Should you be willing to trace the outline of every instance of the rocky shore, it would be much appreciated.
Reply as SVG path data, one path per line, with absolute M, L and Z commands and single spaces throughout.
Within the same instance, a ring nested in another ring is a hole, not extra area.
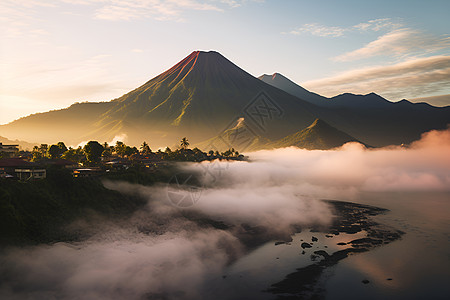
M 353 254 L 369 251 L 374 248 L 390 243 L 401 238 L 404 232 L 376 222 L 370 217 L 388 212 L 388 210 L 376 207 L 348 202 L 325 200 L 332 206 L 335 213 L 335 217 L 330 228 L 312 228 L 311 232 L 325 232 L 328 239 L 341 233 L 354 234 L 362 232 L 366 232 L 366 237 L 352 240 L 346 243 L 338 243 L 338 245 L 349 247 L 330 253 L 326 250 L 322 249 L 314 251 L 311 255 L 311 259 L 314 263 L 305 267 L 297 269 L 297 271 L 288 275 L 281 281 L 273 284 L 267 291 L 268 292 L 277 295 L 277 299 L 323 299 L 325 296 L 322 286 L 324 274 L 328 268 L 334 266 L 341 260 Z M 311 243 L 303 242 L 298 248 L 305 249 L 311 248 L 317 239 L 314 236 Z M 304 249 L 302 254 L 305 254 Z

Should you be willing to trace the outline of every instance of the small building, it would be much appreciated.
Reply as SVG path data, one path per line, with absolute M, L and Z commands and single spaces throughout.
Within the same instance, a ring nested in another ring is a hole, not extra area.
M 131 164 L 131 163 L 128 159 L 120 158 L 116 158 L 112 160 L 104 163 L 104 164 L 108 169 L 119 170 L 125 170 L 129 168 Z
M 25 180 L 42 179 L 46 178 L 46 169 L 39 165 L 35 163 L 24 160 L 20 158 L 7 158 L 5 159 L 0 159 L 0 174 L 3 174 L 3 178 L 11 178 L 8 176 L 13 176 L 21 180 Z
M 46 177 L 46 169 L 15 169 L 15 173 L 17 178 L 22 181 L 26 181 L 34 179 L 45 179 Z
M 0 153 L 5 157 L 11 157 L 18 153 L 19 149 L 19 145 L 5 145 L 0 142 Z
M 77 178 L 88 177 L 92 177 L 101 175 L 104 172 L 99 168 L 85 168 L 81 169 L 77 169 L 73 170 L 73 177 Z

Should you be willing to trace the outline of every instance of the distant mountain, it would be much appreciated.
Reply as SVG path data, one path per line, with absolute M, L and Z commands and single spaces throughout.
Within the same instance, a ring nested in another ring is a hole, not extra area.
M 322 108 L 315 111 L 317 116 L 328 123 L 373 146 L 383 146 L 395 144 L 409 143 L 420 138 L 421 133 L 434 129 L 444 129 L 450 122 L 450 107 L 435 107 L 425 103 L 412 103 L 406 100 L 391 102 L 374 93 L 363 95 L 357 95 L 349 93 L 345 93 L 331 98 L 327 98 L 308 91 L 280 74 L 276 72 L 273 76 L 265 75 L 258 77 L 265 82 L 312 103 Z
M 257 78 L 269 84 L 285 91 L 297 97 L 319 106 L 328 107 L 349 107 L 353 108 L 358 107 L 364 108 L 383 107 L 393 103 L 374 93 L 372 93 L 365 95 L 357 95 L 349 93 L 346 93 L 330 98 L 325 97 L 307 90 L 281 74 L 275 73 L 272 75 L 263 75 Z
M 0 143 L 4 144 L 5 145 L 19 145 L 19 149 L 22 150 L 32 150 L 35 145 L 40 145 L 37 143 L 30 143 L 25 141 L 17 140 L 11 140 L 5 137 L 0 136 Z
M 316 149 L 321 150 L 326 150 L 342 146 L 343 145 L 348 142 L 357 142 L 365 144 L 344 132 L 339 130 L 320 119 L 316 119 L 311 125 L 304 129 L 295 133 L 285 137 L 268 145 L 271 148 L 280 148 L 293 146 L 310 150 Z
M 446 95 L 433 96 L 409 99 L 410 102 L 415 103 L 428 103 L 434 106 L 440 107 L 449 106 L 450 106 L 450 94 L 446 94 Z
M 339 107 L 360 108 L 386 108 L 393 104 L 393 103 L 374 93 L 363 95 L 359 95 L 348 93 L 343 93 L 345 94 L 338 95 L 334 97 L 330 98 L 326 105 L 329 107 Z
M 185 135 L 193 143 L 215 136 L 227 128 L 231 122 L 237 118 L 246 116 L 256 131 L 268 138 L 280 138 L 286 132 L 290 132 L 315 120 L 314 107 L 310 104 L 259 80 L 235 65 L 217 52 L 195 51 L 173 67 L 134 90 L 108 103 L 78 104 L 62 110 L 26 117 L 0 127 L 1 132 L 6 135 L 24 139 L 32 137 L 49 142 L 55 142 L 73 137 L 71 143 L 92 139 L 108 141 L 117 135 L 127 134 L 129 143 L 139 144 L 144 140 L 149 141 L 152 147 L 171 145 Z
M 196 144 L 197 147 L 205 151 L 210 151 L 210 150 L 222 152 L 232 148 L 241 152 L 246 151 L 246 152 L 251 151 L 259 150 L 264 148 L 272 142 L 268 139 L 259 135 L 251 129 L 251 127 L 246 122 L 244 118 L 240 118 L 236 120 L 235 125 L 216 136 L 203 142 Z
M 244 118 L 244 124 L 251 141 L 250 145 L 244 144 L 249 149 L 267 141 L 276 141 L 310 125 L 315 119 L 319 119 L 359 140 L 374 146 L 408 143 L 419 138 L 421 133 L 434 129 L 443 129 L 450 121 L 450 107 L 438 108 L 424 104 L 413 104 L 405 100 L 394 104 L 375 94 L 362 95 L 344 94 L 329 99 L 307 91 L 281 75 L 263 76 L 261 80 L 250 75 L 217 52 L 194 51 L 170 69 L 121 97 L 108 102 L 92 103 L 77 103 L 65 109 L 36 114 L 0 126 L 0 134 L 11 139 L 30 140 L 42 143 L 52 143 L 63 141 L 68 145 L 76 145 L 83 141 L 95 140 L 108 142 L 119 136 L 125 142 L 132 145 L 140 145 L 145 139 L 153 149 L 179 143 L 181 137 L 187 137 L 192 145 L 229 133 L 230 137 L 236 137 L 236 125 L 239 119 Z
M 279 73 L 275 73 L 271 75 L 266 74 L 259 76 L 261 77 L 257 77 L 264 82 L 287 92 L 299 98 L 314 104 L 322 106 L 326 105 L 329 100 L 328 98 L 322 96 L 307 90 L 292 81 L 286 77 Z

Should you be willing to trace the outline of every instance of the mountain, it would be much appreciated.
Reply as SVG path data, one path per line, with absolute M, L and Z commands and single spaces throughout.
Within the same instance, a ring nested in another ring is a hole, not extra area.
M 295 128 L 304 127 L 316 118 L 313 105 L 259 80 L 241 69 L 217 52 L 194 51 L 176 65 L 137 88 L 121 97 L 106 103 L 84 103 L 73 105 L 66 109 L 29 116 L 0 127 L 2 134 L 11 137 L 26 139 L 32 137 L 49 143 L 72 138 L 69 144 L 92 139 L 107 141 L 118 135 L 128 135 L 127 143 L 139 144 L 144 140 L 149 141 L 152 147 L 171 145 L 185 135 L 193 143 L 198 142 L 217 135 L 228 128 L 232 122 L 244 116 L 255 131 L 267 138 L 274 139 L 282 137 L 287 132 L 294 132 Z
M 310 150 L 327 150 L 339 147 L 348 142 L 358 142 L 365 145 L 364 143 L 342 131 L 337 129 L 320 119 L 315 119 L 313 123 L 307 127 L 301 130 L 275 141 L 271 141 L 252 132 L 246 124 L 244 119 L 242 118 L 237 121 L 236 126 L 230 129 L 225 131 L 219 135 L 204 142 L 195 145 L 204 151 L 215 150 L 222 152 L 231 148 L 238 149 L 242 152 L 255 151 L 265 149 L 272 149 L 289 147 L 293 146 Z
M 293 146 L 310 150 L 317 149 L 322 150 L 326 150 L 339 147 L 348 142 L 358 142 L 364 144 L 353 137 L 344 132 L 339 130 L 320 119 L 316 119 L 309 127 L 269 144 L 268 147 L 273 148 L 280 148 Z
M 11 140 L 5 137 L 0 136 L 0 143 L 2 143 L 4 145 L 19 145 L 19 149 L 22 150 L 32 150 L 35 145 L 40 145 L 37 143 L 30 143 L 25 141 L 17 140 Z
M 204 151 L 210 151 L 210 150 L 222 152 L 232 148 L 241 152 L 255 151 L 260 149 L 267 148 L 266 146 L 272 142 L 270 140 L 258 134 L 252 130 L 251 126 L 248 125 L 244 118 L 239 118 L 235 123 L 235 125 L 216 136 L 203 142 L 194 145 Z
M 365 95 L 357 95 L 349 93 L 346 93 L 330 98 L 325 97 L 307 90 L 279 73 L 275 73 L 271 75 L 264 74 L 258 78 L 266 83 L 283 90 L 297 97 L 319 106 L 328 107 L 352 107 L 350 108 L 361 107 L 371 108 L 376 107 L 384 107 L 393 103 L 374 93 L 372 93 Z
M 217 137 L 228 131 L 235 134 L 238 120 L 243 118 L 254 145 L 277 140 L 295 133 L 301 128 L 305 128 L 318 118 L 357 139 L 374 146 L 408 143 L 419 138 L 422 133 L 434 129 L 443 129 L 450 121 L 450 107 L 439 108 L 423 104 L 415 104 L 405 101 L 393 103 L 375 94 L 362 95 L 344 94 L 331 98 L 326 98 L 305 90 L 278 73 L 270 80 L 288 91 L 285 91 L 251 75 L 217 52 L 194 51 L 170 69 L 121 97 L 108 102 L 90 103 L 76 103 L 65 109 L 36 114 L 0 126 L 0 134 L 10 139 L 30 140 L 48 144 L 63 141 L 68 145 L 76 145 L 83 141 L 96 140 L 103 142 L 119 138 L 128 144 L 140 145 L 145 139 L 153 149 L 179 143 L 181 137 L 187 137 L 192 145 Z
M 279 73 L 275 73 L 271 75 L 264 74 L 259 77 L 258 78 L 264 82 L 287 92 L 299 98 L 314 104 L 322 106 L 326 105 L 329 100 L 328 98 L 322 96 L 307 90 L 292 81 L 286 77 Z
M 395 144 L 409 143 L 420 138 L 421 133 L 434 129 L 444 129 L 450 122 L 450 107 L 435 107 L 425 103 L 412 103 L 406 100 L 391 102 L 374 93 L 363 95 L 357 95 L 349 93 L 345 93 L 331 98 L 327 98 L 310 92 L 278 73 L 271 76 L 265 75 L 261 76 L 260 80 L 286 91 L 309 102 L 314 103 L 321 108 L 315 111 L 317 116 L 331 125 L 344 131 L 349 134 L 374 146 L 383 146 Z

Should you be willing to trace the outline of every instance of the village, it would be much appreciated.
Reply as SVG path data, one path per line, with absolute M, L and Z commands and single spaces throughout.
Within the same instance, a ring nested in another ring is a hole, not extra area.
M 76 148 L 68 147 L 62 141 L 52 145 L 44 144 L 34 146 L 31 151 L 19 149 L 19 145 L 12 144 L 8 145 L 0 143 L 0 179 L 17 180 L 24 182 L 45 179 L 49 168 L 63 168 L 69 170 L 74 178 L 95 177 L 107 174 L 124 172 L 131 168 L 138 168 L 146 172 L 151 173 L 168 166 L 173 162 L 196 162 L 218 160 L 245 160 L 244 156 L 232 148 L 224 152 L 211 150 L 207 153 L 195 148 L 190 150 L 188 138 L 182 138 L 178 147 L 174 151 L 167 146 L 164 151 L 160 149 L 154 152 L 150 148 L 147 142 L 143 142 L 139 148 L 129 146 L 119 140 L 113 146 L 106 143 L 101 144 L 96 141 L 90 141 L 84 145 Z

